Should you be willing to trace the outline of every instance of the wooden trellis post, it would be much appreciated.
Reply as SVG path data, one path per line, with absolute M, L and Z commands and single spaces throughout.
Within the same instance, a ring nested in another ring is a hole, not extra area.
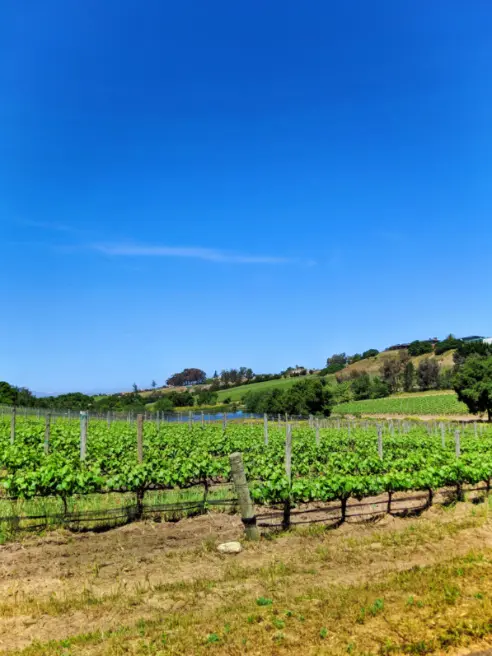
M 14 444 L 15 439 L 16 425 L 16 409 L 15 405 L 12 409 L 11 413 L 11 417 L 10 438 L 10 444 Z
M 51 416 L 49 412 L 46 415 L 45 420 L 45 424 L 44 445 L 44 453 L 47 455 L 49 452 L 50 430 L 50 424 Z
M 291 484 L 291 470 L 292 448 L 292 428 L 290 424 L 287 424 L 286 429 L 285 454 L 285 470 L 288 483 L 289 492 L 284 504 L 283 521 L 282 525 L 284 530 L 288 530 L 290 526 L 291 506 L 291 496 L 290 492 Z
M 256 517 L 247 482 L 241 453 L 235 452 L 230 455 L 230 461 L 232 477 L 238 498 L 242 520 L 245 528 L 246 538 L 250 540 L 259 540 L 259 533 L 256 521 Z
M 141 463 L 143 462 L 143 431 L 144 419 L 143 414 L 137 414 L 137 454 L 138 462 Z
M 87 437 L 88 419 L 88 411 L 80 411 L 80 459 L 81 461 L 85 460 L 86 456 Z
M 383 446 L 382 427 L 378 423 L 377 428 L 377 442 L 378 454 L 381 460 L 382 458 L 383 460 Z

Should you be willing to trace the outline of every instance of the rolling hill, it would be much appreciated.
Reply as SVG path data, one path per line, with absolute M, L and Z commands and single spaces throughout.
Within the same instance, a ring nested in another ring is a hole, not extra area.
M 316 374 L 300 377 L 285 378 L 235 387 L 231 387 L 227 389 L 219 391 L 218 401 L 221 402 L 228 398 L 235 402 L 240 402 L 243 396 L 250 391 L 262 391 L 278 387 L 283 388 L 291 386 L 300 380 L 315 377 Z M 366 372 L 371 376 L 377 376 L 383 361 L 386 358 L 399 358 L 399 351 L 386 351 L 380 353 L 376 356 L 362 360 L 347 366 L 337 374 L 345 377 L 349 377 L 351 372 Z M 438 360 L 440 366 L 444 368 L 451 368 L 453 365 L 453 355 L 454 351 L 451 350 L 440 355 L 428 354 L 410 358 L 416 369 L 420 361 L 427 357 Z M 334 380 L 336 375 L 330 375 L 326 378 Z

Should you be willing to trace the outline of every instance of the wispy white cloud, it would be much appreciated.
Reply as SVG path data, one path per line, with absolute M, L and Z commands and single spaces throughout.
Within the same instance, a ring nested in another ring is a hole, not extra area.
M 113 256 L 142 257 L 168 257 L 197 259 L 219 263 L 248 264 L 268 264 L 272 265 L 291 264 L 302 264 L 313 265 L 313 261 L 305 261 L 295 258 L 290 258 L 266 255 L 253 255 L 243 254 L 214 249 L 198 247 L 155 246 L 123 243 L 97 243 L 91 245 L 91 249 L 106 255 Z

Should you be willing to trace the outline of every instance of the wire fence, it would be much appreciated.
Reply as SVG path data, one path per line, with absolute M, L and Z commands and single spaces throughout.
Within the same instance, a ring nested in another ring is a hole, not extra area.
M 262 415 L 240 411 L 234 412 L 220 412 L 214 413 L 203 411 L 181 411 L 177 410 L 171 413 L 160 411 L 148 411 L 144 412 L 136 411 L 114 411 L 100 412 L 89 409 L 83 410 L 32 408 L 21 406 L 14 406 L 0 405 L 0 417 L 9 417 L 13 414 L 20 417 L 27 417 L 41 419 L 49 416 L 52 420 L 61 419 L 78 420 L 83 412 L 89 419 L 104 420 L 110 424 L 114 422 L 120 422 L 135 423 L 138 415 L 142 414 L 145 420 L 159 424 L 164 423 L 208 423 L 221 422 L 225 419 L 237 423 L 246 422 L 264 417 Z

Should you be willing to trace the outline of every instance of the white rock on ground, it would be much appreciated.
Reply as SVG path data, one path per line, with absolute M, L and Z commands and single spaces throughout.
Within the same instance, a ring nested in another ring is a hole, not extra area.
M 220 544 L 217 548 L 220 553 L 229 554 L 236 554 L 242 552 L 242 547 L 240 543 L 235 541 Z

